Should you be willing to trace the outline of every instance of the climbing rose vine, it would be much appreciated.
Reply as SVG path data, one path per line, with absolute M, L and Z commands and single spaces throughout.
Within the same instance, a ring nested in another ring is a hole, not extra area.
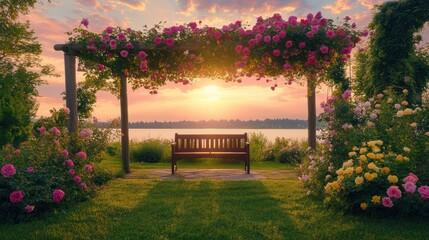
M 79 70 L 84 72 L 87 83 L 100 89 L 107 89 L 117 94 L 120 78 L 126 76 L 134 89 L 142 87 L 156 94 L 156 89 L 170 81 L 187 85 L 192 79 L 201 77 L 214 78 L 240 82 L 247 77 L 254 77 L 258 80 L 274 81 L 272 88 L 275 89 L 279 77 L 284 76 L 287 85 L 304 77 L 325 81 L 327 73 L 332 66 L 339 62 L 348 60 L 352 50 L 366 33 L 355 30 L 355 24 L 350 24 L 348 16 L 342 25 L 335 25 L 333 20 L 324 18 L 319 11 L 316 15 L 310 14 L 300 20 L 296 15 L 285 19 L 278 13 L 267 19 L 259 17 L 253 26 L 245 25 L 238 21 L 220 28 L 207 26 L 194 22 L 164 28 L 159 24 L 150 29 L 146 27 L 141 31 L 116 27 L 108 27 L 100 33 L 95 33 L 88 30 L 89 20 L 83 19 L 79 27 L 69 33 L 69 42 L 79 53 Z

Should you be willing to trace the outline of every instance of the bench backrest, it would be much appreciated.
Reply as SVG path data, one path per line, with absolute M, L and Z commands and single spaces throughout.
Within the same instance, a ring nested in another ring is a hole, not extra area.
M 178 152 L 236 152 L 246 152 L 247 133 L 241 134 L 179 134 L 175 133 L 175 151 Z

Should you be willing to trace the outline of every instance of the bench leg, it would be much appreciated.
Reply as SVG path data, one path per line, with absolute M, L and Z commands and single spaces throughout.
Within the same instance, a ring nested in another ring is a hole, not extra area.
M 247 174 L 250 174 L 250 159 L 248 156 L 246 163 L 247 161 Z
M 173 158 L 172 157 L 171 166 L 171 170 L 173 175 L 174 175 L 175 167 L 175 162 Z

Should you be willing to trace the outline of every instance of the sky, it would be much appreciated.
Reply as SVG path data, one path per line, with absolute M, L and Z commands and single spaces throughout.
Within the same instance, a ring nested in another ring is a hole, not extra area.
M 48 83 L 38 88 L 40 97 L 36 98 L 39 105 L 37 116 L 49 116 L 49 110 L 53 108 L 59 109 L 65 105 L 61 93 L 65 91 L 63 53 L 54 51 L 52 46 L 67 42 L 67 32 L 78 26 L 83 18 L 89 19 L 89 30 L 99 32 L 110 26 L 117 26 L 139 30 L 146 25 L 150 27 L 164 20 L 168 26 L 202 20 L 203 25 L 221 27 L 237 20 L 253 25 L 259 15 L 265 18 L 279 12 L 285 19 L 292 15 L 302 18 L 309 14 L 321 11 L 324 17 L 334 19 L 338 24 L 345 16 L 351 16 L 351 22 L 356 22 L 358 29 L 365 29 L 373 16 L 375 4 L 382 4 L 385 0 L 273 0 L 269 1 L 255 0 L 89 0 L 69 1 L 65 0 L 52 0 L 50 4 L 48 1 L 39 1 L 33 11 L 20 19 L 29 21 L 43 49 L 42 58 L 44 63 L 53 64 L 60 77 L 46 79 Z M 145 89 L 129 90 L 129 121 L 162 121 L 239 119 L 244 120 L 274 118 L 307 119 L 307 108 L 306 87 L 298 84 L 287 85 L 280 81 L 275 91 L 271 90 L 272 83 L 266 83 L 249 78 L 241 83 L 226 83 L 220 80 L 200 79 L 186 86 L 171 84 L 161 87 L 156 95 L 150 95 Z M 108 92 L 98 92 L 93 116 L 102 121 L 112 120 L 120 116 L 119 100 Z M 317 104 L 326 99 L 333 89 L 321 85 L 316 96 Z M 429 38 L 429 29 L 427 25 L 423 31 L 423 39 L 427 42 Z M 83 76 L 78 72 L 78 83 L 84 80 Z M 318 114 L 321 109 L 317 108 Z

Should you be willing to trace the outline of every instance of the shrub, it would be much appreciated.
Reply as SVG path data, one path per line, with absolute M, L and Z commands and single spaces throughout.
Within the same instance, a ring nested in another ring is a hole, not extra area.
M 267 149 L 264 153 L 264 160 L 269 161 L 276 161 L 282 163 L 301 163 L 302 159 L 306 156 L 304 149 L 301 145 L 303 145 L 299 141 L 295 140 L 288 139 L 283 137 L 277 137 L 271 147 Z
M 19 148 L 15 148 L 9 145 L 0 150 L 0 165 L 1 169 L 0 184 L 0 222 L 17 222 L 39 218 L 54 209 L 64 208 L 85 200 L 93 196 L 98 186 L 106 182 L 109 178 L 108 174 L 94 167 L 94 162 L 89 155 L 82 151 L 73 151 L 67 145 L 69 137 L 65 125 L 51 126 L 53 122 L 62 118 L 66 119 L 66 111 L 61 110 L 56 117 L 55 113 L 52 118 L 44 119 L 38 122 L 38 126 L 34 129 L 32 138 L 28 141 L 20 144 Z M 65 123 L 65 120 L 59 122 Z
M 410 192 L 410 187 L 406 180 L 408 176 L 417 176 L 420 180 L 413 182 L 415 189 L 425 188 L 429 183 L 429 162 L 427 158 L 429 151 L 428 139 L 429 135 L 429 120 L 428 95 L 422 106 L 411 106 L 404 100 L 408 91 L 404 90 L 404 95 L 397 96 L 388 91 L 371 98 L 351 98 L 348 90 L 339 97 L 333 97 L 321 105 L 325 112 L 321 114 L 321 119 L 329 125 L 322 133 L 323 147 L 317 152 L 310 154 L 308 162 L 301 166 L 301 177 L 308 192 L 325 198 L 325 202 L 332 206 L 348 211 L 364 211 L 378 214 L 393 213 L 409 213 L 425 215 L 429 215 L 429 200 L 416 192 Z M 394 198 L 386 191 L 393 188 L 404 193 L 400 197 Z M 409 192 L 403 192 L 406 185 Z
M 112 156 L 116 156 L 120 154 L 121 152 L 121 147 L 119 142 L 112 142 L 114 143 L 110 143 L 107 147 L 106 151 L 108 155 Z
M 164 159 L 165 153 L 162 140 L 150 139 L 148 139 L 138 144 L 134 147 L 131 150 L 131 152 L 132 160 L 138 162 L 148 162 L 152 163 L 159 162 Z
M 267 149 L 269 147 L 269 143 L 268 139 L 263 133 L 259 132 L 251 132 L 249 137 L 250 149 L 250 161 L 260 161 L 264 160 L 264 153 Z

